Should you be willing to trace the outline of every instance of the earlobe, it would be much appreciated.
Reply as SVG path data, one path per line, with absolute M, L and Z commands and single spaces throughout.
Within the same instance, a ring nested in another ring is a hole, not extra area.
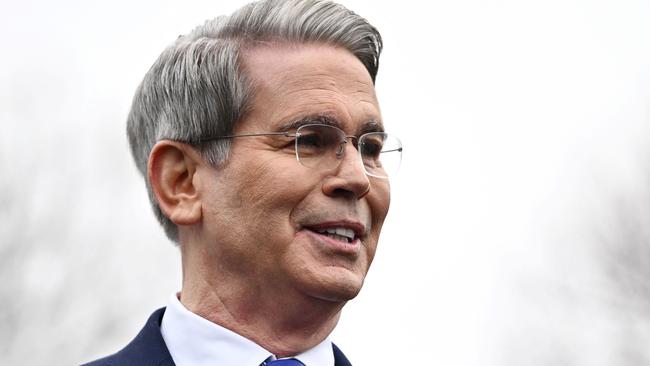
M 202 216 L 199 185 L 200 181 L 196 170 L 202 162 L 199 154 L 193 149 L 187 145 L 167 140 L 163 140 L 155 144 L 150 154 L 148 164 L 148 177 L 152 188 L 162 212 L 173 222 L 178 225 L 192 225 L 198 223 Z

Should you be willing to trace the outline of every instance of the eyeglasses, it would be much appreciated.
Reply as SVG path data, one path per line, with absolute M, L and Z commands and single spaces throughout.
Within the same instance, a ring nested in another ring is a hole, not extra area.
M 403 147 L 400 140 L 393 135 L 383 132 L 372 132 L 364 134 L 358 137 L 346 135 L 344 131 L 334 126 L 322 124 L 306 124 L 296 129 L 294 133 L 286 132 L 250 133 L 212 137 L 201 139 L 201 142 L 229 138 L 267 136 L 281 136 L 294 138 L 296 158 L 300 164 L 308 168 L 329 169 L 337 168 L 345 154 L 345 147 L 349 139 L 357 149 L 365 172 L 369 176 L 386 179 L 396 174 L 400 167 Z

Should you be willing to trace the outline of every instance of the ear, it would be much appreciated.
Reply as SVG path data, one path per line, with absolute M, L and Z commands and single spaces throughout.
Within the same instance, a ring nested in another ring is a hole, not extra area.
M 191 225 L 200 222 L 202 216 L 199 185 L 199 175 L 196 170 L 203 161 L 198 153 L 188 145 L 167 140 L 163 140 L 156 143 L 152 149 L 148 161 L 148 176 L 153 192 L 164 215 L 177 225 Z

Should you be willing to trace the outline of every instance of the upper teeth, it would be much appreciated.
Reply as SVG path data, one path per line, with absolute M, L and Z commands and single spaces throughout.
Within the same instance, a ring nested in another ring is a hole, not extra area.
M 354 240 L 355 235 L 353 230 L 352 229 L 344 228 L 328 228 L 326 229 L 318 230 L 318 232 L 323 233 L 335 234 L 338 235 L 346 237 L 351 241 Z

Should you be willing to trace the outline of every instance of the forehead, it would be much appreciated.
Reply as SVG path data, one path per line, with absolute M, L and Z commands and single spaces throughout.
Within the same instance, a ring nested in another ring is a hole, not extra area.
M 328 45 L 318 44 L 279 44 L 251 48 L 243 54 L 243 66 L 255 89 L 249 116 L 242 123 L 241 128 L 272 128 L 311 116 L 323 116 L 338 123 L 344 129 L 355 130 L 366 124 L 371 123 L 381 126 L 381 116 L 373 82 L 363 64 L 350 52 L 344 49 Z

